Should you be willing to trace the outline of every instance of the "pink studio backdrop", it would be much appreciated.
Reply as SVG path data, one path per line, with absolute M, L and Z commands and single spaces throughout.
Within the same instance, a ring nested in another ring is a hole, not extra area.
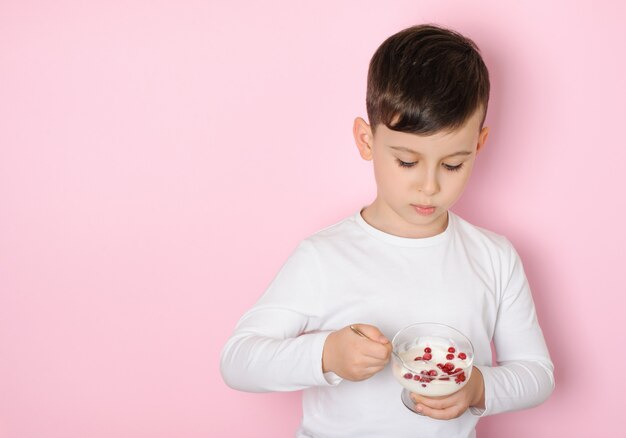
M 488 123 L 492 130 L 466 193 L 453 210 L 472 222 L 508 236 L 521 253 L 556 369 L 557 388 L 549 401 L 537 408 L 483 419 L 478 428 L 481 437 L 608 436 L 623 425 L 621 364 L 626 361 L 624 342 L 624 187 L 626 183 L 624 135 L 626 8 L 615 1 L 342 1 L 294 2 L 140 1 L 0 1 L 0 438 L 209 437 L 292 437 L 301 416 L 300 393 L 252 394 L 233 391 L 220 380 L 219 353 L 242 313 L 257 300 L 300 239 L 347 216 L 375 198 L 372 164 L 359 158 L 350 130 L 355 116 L 364 116 L 367 63 L 379 44 L 391 34 L 414 23 L 433 22 L 457 29 L 476 40 L 493 77 Z

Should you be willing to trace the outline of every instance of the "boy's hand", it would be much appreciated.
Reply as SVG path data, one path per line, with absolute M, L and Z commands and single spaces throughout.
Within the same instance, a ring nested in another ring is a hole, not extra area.
M 383 369 L 389 361 L 392 347 L 390 341 L 374 326 L 363 324 L 354 324 L 352 325 L 368 337 L 366 338 L 358 335 L 348 326 L 329 335 L 326 340 L 323 351 L 322 364 L 323 372 L 333 372 L 344 379 L 354 381 L 365 380 Z
M 471 406 L 485 409 L 484 398 L 484 383 L 482 375 L 478 368 L 473 367 L 472 373 L 466 385 L 457 392 L 445 397 L 431 398 L 413 393 L 411 393 L 411 397 L 416 403 L 416 410 L 422 414 L 432 418 L 445 420 L 459 417 Z

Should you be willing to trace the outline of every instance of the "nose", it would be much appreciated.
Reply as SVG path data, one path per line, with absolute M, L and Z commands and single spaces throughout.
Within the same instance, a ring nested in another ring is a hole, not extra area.
M 419 183 L 419 191 L 425 195 L 430 196 L 435 194 L 439 192 L 440 188 L 438 180 L 437 172 L 433 169 L 428 169 L 425 173 Z

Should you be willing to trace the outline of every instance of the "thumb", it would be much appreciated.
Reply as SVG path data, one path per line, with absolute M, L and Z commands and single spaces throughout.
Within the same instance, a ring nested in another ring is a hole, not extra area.
M 386 344 L 390 342 L 378 328 L 372 325 L 364 324 L 354 324 L 352 325 L 368 338 L 373 341 L 378 342 L 382 344 Z

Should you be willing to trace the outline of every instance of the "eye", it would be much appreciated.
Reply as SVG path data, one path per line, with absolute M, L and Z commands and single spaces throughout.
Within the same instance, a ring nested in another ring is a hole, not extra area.
M 397 159 L 398 165 L 401 167 L 411 167 L 418 163 L 416 162 L 412 162 L 408 163 Z
M 454 166 L 448 165 L 444 163 L 443 165 L 446 170 L 455 172 L 461 170 L 461 167 L 462 169 L 464 163 Z

